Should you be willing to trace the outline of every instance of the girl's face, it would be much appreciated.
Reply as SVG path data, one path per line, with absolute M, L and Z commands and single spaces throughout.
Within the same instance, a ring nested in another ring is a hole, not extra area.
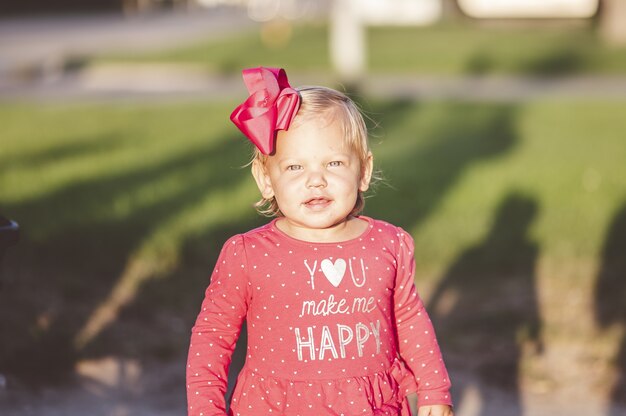
M 357 153 L 346 145 L 340 123 L 336 121 L 329 123 L 322 117 L 308 120 L 285 131 L 278 131 L 275 154 L 268 157 L 264 167 L 257 160 L 253 165 L 253 174 L 263 197 L 267 199 L 274 197 L 283 215 L 285 228 L 295 230 L 295 234 L 307 236 L 307 230 L 318 236 L 320 231 L 335 228 L 345 223 L 355 204 L 359 191 L 365 192 L 368 188 L 372 170 L 372 157 L 370 153 L 363 167 Z

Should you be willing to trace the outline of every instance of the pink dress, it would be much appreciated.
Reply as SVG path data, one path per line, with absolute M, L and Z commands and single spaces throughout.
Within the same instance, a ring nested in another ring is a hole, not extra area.
M 217 262 L 199 314 L 192 331 L 187 370 L 188 415 L 196 416 L 225 415 L 228 366 L 243 320 L 247 318 L 248 328 L 247 358 L 234 390 L 230 411 L 232 415 L 248 416 L 271 415 L 409 415 L 405 395 L 417 391 L 419 405 L 436 404 L 451 404 L 450 383 L 430 320 L 414 287 L 413 240 L 407 232 L 390 224 L 362 216 L 370 225 L 360 237 L 340 243 L 312 243 L 293 239 L 275 227 L 276 220 L 257 229 L 233 237 L 226 242 Z

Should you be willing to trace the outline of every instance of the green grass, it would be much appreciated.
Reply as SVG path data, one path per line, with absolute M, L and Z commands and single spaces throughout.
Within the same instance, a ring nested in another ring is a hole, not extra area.
M 0 348 L 0 366 L 10 371 L 30 371 L 40 377 L 42 365 L 52 374 L 72 366 L 77 357 L 109 354 L 163 356 L 163 351 L 184 352 L 190 326 L 218 250 L 226 238 L 263 222 L 251 207 L 258 194 L 247 169 L 240 168 L 248 160 L 249 146 L 227 119 L 234 103 L 194 103 L 186 104 L 29 104 L 0 106 L 3 143 L 0 153 L 0 208 L 5 215 L 21 223 L 22 238 L 7 260 L 5 290 L 11 297 L 0 302 L 0 321 L 12 339 Z M 460 268 L 466 277 L 476 273 L 535 273 L 540 264 L 548 264 L 570 283 L 596 278 L 586 270 L 572 272 L 572 265 L 587 263 L 600 267 L 606 259 L 608 236 L 626 201 L 626 152 L 622 132 L 626 130 L 626 103 L 570 103 L 561 101 L 508 104 L 382 102 L 365 106 L 382 127 L 373 131 L 375 159 L 387 179 L 367 202 L 366 213 L 402 225 L 415 236 L 418 284 L 433 287 L 439 279 L 453 281 Z M 92 322 L 103 304 L 116 311 L 111 321 Z M 93 323 L 86 349 L 76 349 L 76 339 Z M 173 326 L 162 316 L 175 316 L 183 322 Z M 494 286 L 483 280 L 486 289 Z
M 525 28 L 465 26 L 436 26 L 423 28 L 374 28 L 369 31 L 371 42 L 369 46 L 370 64 L 373 71 L 391 71 L 433 74 L 475 74 L 556 75 L 578 73 L 626 73 L 626 58 L 623 50 L 612 49 L 604 45 L 592 29 L 584 27 L 529 27 Z
M 368 204 L 377 212 L 407 226 L 414 233 L 418 247 L 418 265 L 445 266 L 466 246 L 483 239 L 489 231 L 501 205 L 506 199 L 517 196 L 533 202 L 536 213 L 528 228 L 528 237 L 538 242 L 546 258 L 570 259 L 579 258 L 593 259 L 598 256 L 612 215 L 626 200 L 626 184 L 623 180 L 626 149 L 620 145 L 623 104 L 591 103 L 540 102 L 522 105 L 434 104 L 382 110 L 384 138 L 377 150 L 377 159 L 393 188 L 382 186 Z
M 302 70 L 325 70 L 329 68 L 329 56 L 327 48 L 327 34 L 325 28 L 320 26 L 308 26 L 289 29 L 289 41 L 285 44 L 272 46 L 263 41 L 260 33 L 255 31 L 248 31 L 236 36 L 220 41 L 209 40 L 185 47 L 142 55 L 117 55 L 101 58 L 106 62 L 111 61 L 134 62 L 144 63 L 149 62 L 165 62 L 198 64 L 203 66 L 208 70 L 229 75 L 240 72 L 242 68 L 261 65 L 266 66 L 289 67 Z
M 477 74 L 555 75 L 589 73 L 610 74 L 626 74 L 626 50 L 622 48 L 611 48 L 603 44 L 592 27 L 541 25 L 523 28 L 466 25 L 439 25 L 428 27 L 372 27 L 367 30 L 368 50 L 368 67 L 373 72 L 450 75 Z M 226 40 L 208 40 L 191 46 L 136 56 L 108 56 L 104 61 L 161 62 L 194 63 L 216 72 L 230 74 L 242 68 L 261 65 L 285 67 L 292 71 L 302 70 L 311 71 L 330 69 L 328 46 L 328 31 L 326 26 L 308 24 L 286 29 L 286 40 L 278 44 L 264 42 L 262 32 L 250 31 Z

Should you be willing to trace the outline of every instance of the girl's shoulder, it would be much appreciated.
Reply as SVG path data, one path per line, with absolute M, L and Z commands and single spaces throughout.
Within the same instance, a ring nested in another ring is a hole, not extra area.
M 274 225 L 277 219 L 276 218 L 262 225 L 240 234 L 241 238 L 245 240 L 262 239 L 268 238 L 271 236 L 276 234 L 275 230 Z
M 387 249 L 399 256 L 405 256 L 407 255 L 412 256 L 414 252 L 414 240 L 411 234 L 401 227 L 395 225 L 383 220 L 379 220 L 371 219 L 373 227 L 372 232 L 378 233 L 390 247 Z
M 233 235 L 224 242 L 219 256 L 226 258 L 231 257 L 238 257 L 243 259 L 247 259 L 250 248 L 261 247 L 267 247 L 273 239 L 270 235 L 272 230 L 269 223 L 248 231 Z
M 396 238 L 411 238 L 410 234 L 405 230 L 401 227 L 393 224 L 384 220 L 375 219 L 370 217 L 362 216 L 360 217 L 369 221 L 374 231 L 380 233 L 387 234 Z
M 273 225 L 276 220 L 275 218 L 274 220 L 245 232 L 234 235 L 226 241 L 225 245 L 230 244 L 243 247 L 253 245 L 259 243 L 266 243 L 271 241 L 275 241 L 280 238 Z

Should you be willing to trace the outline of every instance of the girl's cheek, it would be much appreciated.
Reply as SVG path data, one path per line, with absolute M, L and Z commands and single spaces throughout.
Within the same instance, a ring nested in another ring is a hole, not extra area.
M 279 186 L 283 187 L 284 188 L 292 188 L 297 187 L 300 181 L 300 179 L 295 176 L 291 176 L 293 177 L 285 178 L 281 181 L 280 180 Z

